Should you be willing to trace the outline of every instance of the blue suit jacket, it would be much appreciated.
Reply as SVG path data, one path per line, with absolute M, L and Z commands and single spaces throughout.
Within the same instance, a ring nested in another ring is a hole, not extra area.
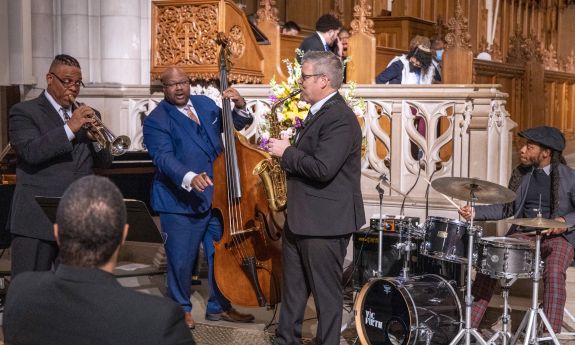
M 208 140 L 202 140 L 197 131 L 197 125 L 178 110 L 175 106 L 163 99 L 144 121 L 143 127 L 144 143 L 151 157 L 156 168 L 155 176 L 152 184 L 151 203 L 155 211 L 160 212 L 188 214 L 199 214 L 207 212 L 211 207 L 213 191 L 213 187 L 207 188 L 204 192 L 188 191 L 182 188 L 181 184 L 186 173 L 190 171 L 197 173 L 205 172 L 213 179 L 213 162 L 223 150 L 221 134 L 223 128 L 221 110 L 211 98 L 198 95 L 189 97 L 200 120 L 202 126 L 206 133 Z M 251 123 L 252 119 L 244 117 L 234 112 L 233 115 L 234 125 L 238 130 Z

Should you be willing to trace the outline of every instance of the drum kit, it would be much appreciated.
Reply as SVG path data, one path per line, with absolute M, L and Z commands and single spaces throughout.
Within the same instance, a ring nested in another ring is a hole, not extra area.
M 384 232 L 390 232 L 390 226 L 385 226 L 381 214 L 382 194 L 380 190 L 380 220 L 370 227 L 379 231 L 378 266 L 369 276 L 360 282 L 361 287 L 354 306 L 356 326 L 359 340 L 365 345 L 457 344 L 462 340 L 468 345 L 475 339 L 475 343 L 484 345 L 499 344 L 515 344 L 521 332 L 525 331 L 524 345 L 533 344 L 543 339 L 550 339 L 555 345 L 559 343 L 542 309 L 538 307 L 538 286 L 541 268 L 540 247 L 541 235 L 544 229 L 565 228 L 565 223 L 539 217 L 507 220 L 512 224 L 535 229 L 536 242 L 510 237 L 482 237 L 482 229 L 474 225 L 472 219 L 468 222 L 439 217 L 428 217 L 422 228 L 415 225 L 412 218 L 405 222 L 394 220 L 393 232 L 402 240 L 392 246 L 403 253 L 403 267 L 397 276 L 389 276 L 398 272 L 384 271 L 382 260 Z M 500 281 L 504 305 L 502 318 L 502 329 L 486 341 L 476 329 L 471 327 L 472 298 L 471 294 L 472 272 L 473 267 L 479 272 Z M 515 192 L 497 184 L 473 178 L 443 177 L 430 183 L 434 189 L 445 196 L 465 201 L 473 208 L 476 203 L 487 204 L 503 204 L 515 200 Z M 516 280 L 533 278 L 532 305 L 512 339 L 509 327 L 508 299 L 510 287 Z M 422 266 L 414 270 L 411 253 L 414 249 L 425 257 L 451 264 L 466 265 L 464 307 L 462 308 L 457 286 L 440 272 L 422 272 Z M 537 338 L 538 316 L 551 337 Z M 356 240 L 354 236 L 354 261 L 356 261 Z M 409 275 L 410 269 L 418 275 Z

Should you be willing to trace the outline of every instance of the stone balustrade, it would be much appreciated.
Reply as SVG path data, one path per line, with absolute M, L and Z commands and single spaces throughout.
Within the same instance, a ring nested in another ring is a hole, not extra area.
M 505 108 L 507 95 L 499 90 L 498 85 L 439 85 L 423 86 L 359 85 L 355 91 L 355 95 L 364 99 L 367 105 L 367 111 L 360 120 L 364 136 L 364 151 L 362 161 L 362 189 L 368 218 L 379 212 L 379 195 L 375 188 L 382 175 L 390 181 L 390 185 L 384 185 L 383 212 L 398 215 L 403 202 L 406 215 L 426 217 L 426 201 L 430 201 L 427 215 L 457 218 L 455 206 L 428 186 L 427 180 L 450 176 L 461 177 L 476 177 L 506 186 L 511 170 L 512 130 L 515 125 Z M 163 97 L 161 93 L 150 94 L 147 88 L 126 88 L 114 91 L 104 88 L 85 88 L 82 93 L 81 100 L 101 110 L 104 122 L 117 134 L 125 134 L 131 137 L 133 143 L 131 150 L 143 150 L 142 139 L 142 121 Z M 255 117 L 254 124 L 242 133 L 256 143 L 258 135 L 257 125 L 270 108 L 268 85 L 238 85 L 237 88 L 246 99 Z M 192 87 L 192 93 L 204 93 L 217 99 L 217 89 Z

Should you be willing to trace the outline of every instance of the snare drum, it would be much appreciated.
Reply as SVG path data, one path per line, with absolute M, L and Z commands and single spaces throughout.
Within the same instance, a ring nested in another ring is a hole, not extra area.
M 467 263 L 468 236 L 467 232 L 470 224 L 458 220 L 432 216 L 427 219 L 424 227 L 425 233 L 421 249 L 421 253 L 424 255 L 447 261 L 461 263 Z
M 527 278 L 532 277 L 533 271 L 534 250 L 535 246 L 531 241 L 521 239 L 506 237 L 486 237 L 478 240 L 477 247 L 477 255 L 475 261 L 475 268 L 480 272 L 493 278 L 498 279 L 503 278 L 507 279 L 518 278 Z
M 454 289 L 446 280 L 436 275 L 423 275 L 409 278 L 405 281 L 399 278 L 382 278 L 370 280 L 361 290 L 354 307 L 357 332 L 362 344 L 375 345 L 393 345 L 400 344 L 404 345 L 419 344 L 447 344 L 455 337 L 462 326 L 462 318 L 461 305 Z

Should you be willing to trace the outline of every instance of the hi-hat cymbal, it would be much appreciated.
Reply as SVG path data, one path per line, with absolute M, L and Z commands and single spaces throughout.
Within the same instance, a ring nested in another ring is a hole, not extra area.
M 474 178 L 448 177 L 443 177 L 435 180 L 431 183 L 432 187 L 437 191 L 453 198 L 466 201 L 472 201 L 472 196 L 475 198 L 474 202 L 488 204 L 499 204 L 511 202 L 515 199 L 516 194 L 509 189 L 498 184 Z
M 551 219 L 549 219 L 538 217 L 533 218 L 523 218 L 509 219 L 505 222 L 521 226 L 543 229 L 560 228 L 567 228 L 569 224 Z

